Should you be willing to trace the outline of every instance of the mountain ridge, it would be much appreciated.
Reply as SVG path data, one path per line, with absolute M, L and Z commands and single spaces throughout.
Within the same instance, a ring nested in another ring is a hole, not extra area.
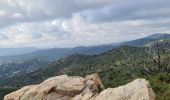
M 144 42 L 160 40 L 164 35 L 167 35 L 167 38 L 170 38 L 170 34 L 160 34 L 156 33 L 158 34 L 153 34 L 142 38 L 126 42 L 120 43 L 116 43 L 106 44 L 95 46 L 82 46 L 71 48 L 58 48 L 42 49 L 38 50 L 28 53 L 26 53 L 18 55 L 10 56 L 6 56 L 0 57 L 0 64 L 5 62 L 8 63 L 13 61 L 15 62 L 19 61 L 26 60 L 33 58 L 45 58 L 54 61 L 72 54 L 77 53 L 84 54 L 88 55 L 99 54 L 120 46 L 124 45 L 140 47 L 144 45 L 146 43 Z

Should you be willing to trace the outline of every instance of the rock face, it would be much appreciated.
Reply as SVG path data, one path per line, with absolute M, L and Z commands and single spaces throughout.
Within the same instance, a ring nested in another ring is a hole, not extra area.
M 5 96 L 4 99 L 5 100 L 154 100 L 155 98 L 155 94 L 149 84 L 149 82 L 144 79 L 138 79 L 126 85 L 115 88 L 109 88 L 99 93 L 99 90 L 104 89 L 99 77 L 97 74 L 93 74 L 85 77 L 86 78 L 72 76 L 70 77 L 66 75 L 63 75 L 50 78 L 38 85 L 32 85 L 24 87 L 21 89 Z
M 97 75 L 93 74 L 92 76 L 87 76 L 92 78 L 87 78 L 85 78 L 73 76 L 70 77 L 66 75 L 63 75 L 50 78 L 38 85 L 33 85 L 24 87 L 21 89 L 17 91 L 7 95 L 4 98 L 4 100 L 73 100 L 79 100 L 82 98 L 84 98 L 84 100 L 87 100 L 93 97 L 98 94 L 98 89 L 99 85 L 102 85 L 98 82 L 102 82 L 99 80 L 92 80 L 96 78 L 93 78 L 94 76 L 97 77 Z M 100 79 L 99 77 L 98 79 Z
M 149 86 L 149 82 L 144 79 L 138 79 L 134 80 L 134 81 L 123 86 L 122 86 L 115 88 L 109 88 L 101 92 L 95 99 L 96 100 L 155 100 L 155 94 L 150 85 Z

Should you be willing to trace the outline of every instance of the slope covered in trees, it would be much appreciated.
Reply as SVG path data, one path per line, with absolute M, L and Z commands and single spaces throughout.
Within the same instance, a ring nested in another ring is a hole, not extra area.
M 100 76 L 106 88 L 107 87 L 115 87 L 129 82 L 134 79 L 141 77 L 150 80 L 151 84 L 158 95 L 158 98 L 164 98 L 168 97 L 169 93 L 169 81 L 170 77 L 169 73 L 166 73 L 166 71 L 158 72 L 154 76 L 144 72 L 148 70 L 144 64 L 147 62 L 148 66 L 152 66 L 156 64 L 156 63 L 151 60 L 148 59 L 150 59 L 146 51 L 147 47 L 132 47 L 124 46 L 119 48 L 115 48 L 107 52 L 97 55 L 87 55 L 75 54 L 51 63 L 44 67 L 31 73 L 13 77 L 5 81 L 0 85 L 6 85 L 18 87 L 22 87 L 24 85 L 39 83 L 48 78 L 54 76 L 63 74 L 74 75 L 84 76 L 88 74 L 94 73 L 98 73 Z M 124 53 L 130 54 L 131 58 L 130 56 L 131 65 L 129 65 L 124 56 L 127 56 Z M 167 53 L 166 60 L 170 62 L 170 52 L 168 51 Z M 156 71 L 157 71 L 155 66 L 151 68 Z M 168 47 L 167 50 L 169 50 Z M 166 96 L 161 96 L 164 95 Z
M 64 74 L 80 76 L 84 76 L 88 74 L 94 73 L 98 73 L 100 76 L 106 88 L 107 87 L 115 87 L 129 82 L 134 79 L 139 78 L 145 78 L 149 80 L 154 90 L 157 94 L 157 99 L 160 100 L 165 100 L 169 98 L 170 92 L 170 49 L 169 39 L 159 41 L 151 42 L 143 47 L 136 47 L 124 46 L 116 48 L 113 49 L 104 53 L 95 55 L 84 55 L 77 53 L 53 62 L 42 68 L 30 73 L 12 77 L 7 79 L 1 83 L 0 84 L 2 86 L 6 86 L 21 87 L 25 85 L 34 84 L 39 83 L 48 78 L 54 76 Z

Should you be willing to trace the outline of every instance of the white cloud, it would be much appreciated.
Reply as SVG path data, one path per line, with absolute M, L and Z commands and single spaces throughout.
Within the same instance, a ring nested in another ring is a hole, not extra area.
M 0 27 L 6 27 L 6 26 L 18 23 L 36 21 L 44 21 L 57 18 L 64 17 L 70 17 L 73 13 L 83 11 L 81 10 L 92 9 L 97 8 L 108 4 L 114 1 L 115 0 L 92 0 L 94 1 L 88 0 L 47 0 L 49 1 L 45 0 L 1 0 L 0 3 L 0 18 L 1 16 L 0 21 Z M 12 16 L 12 17 L 9 16 L 13 15 Z M 7 21 L 2 21 L 5 20 Z M 5 17 L 4 15 L 5 13 Z M 17 20 L 16 18 L 17 16 Z M 3 14 L 3 17 L 2 16 Z
M 0 17 L 5 15 L 5 11 L 4 10 L 0 10 Z
M 14 18 L 22 18 L 23 16 L 23 15 L 19 13 L 15 13 L 11 16 Z
M 167 0 L 144 0 L 140 1 L 130 0 L 47 0 L 2 0 L 0 2 L 0 47 L 17 46 L 27 46 L 44 47 L 51 46 L 64 47 L 68 47 L 84 45 L 96 45 L 124 41 L 128 40 L 142 37 L 150 34 L 163 32 L 170 33 L 170 2 Z

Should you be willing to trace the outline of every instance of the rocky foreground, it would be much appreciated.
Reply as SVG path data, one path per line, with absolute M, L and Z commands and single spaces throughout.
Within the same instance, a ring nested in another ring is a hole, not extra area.
M 130 83 L 126 84 L 126 85 L 115 88 L 111 88 L 105 89 L 104 88 L 97 74 L 91 74 L 93 75 L 89 75 L 84 78 L 76 76 L 71 76 L 63 75 L 50 78 L 40 84 L 36 85 L 25 86 L 19 90 L 9 94 L 4 97 L 4 100 L 155 100 L 155 94 L 150 85 L 149 82 L 144 79 L 137 79 Z

